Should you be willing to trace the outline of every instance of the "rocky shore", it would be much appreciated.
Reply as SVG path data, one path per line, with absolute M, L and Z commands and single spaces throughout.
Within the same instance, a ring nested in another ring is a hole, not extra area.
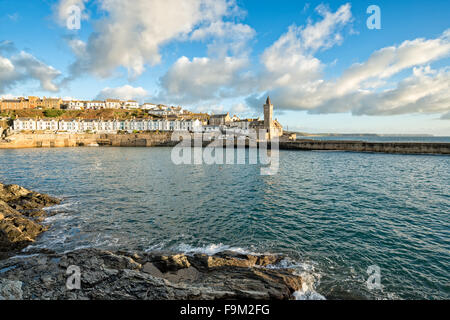
M 292 269 L 275 267 L 285 257 L 274 255 L 260 255 L 240 254 L 233 252 L 222 252 L 214 255 L 165 253 L 157 252 L 113 252 L 90 248 L 64 253 L 57 253 L 46 250 L 37 252 L 29 251 L 25 255 L 17 253 L 36 239 L 36 237 L 47 229 L 39 223 L 47 216 L 43 208 L 59 203 L 59 200 L 46 195 L 30 191 L 17 185 L 0 185 L 0 251 L 4 260 L 0 260 L 0 300 L 35 300 L 47 299 L 56 300 L 69 299 L 74 300 L 99 299 L 104 300 L 129 299 L 140 300 L 253 299 L 294 299 L 294 291 L 301 290 L 303 283 L 302 278 L 294 273 Z
M 112 252 L 95 249 L 84 249 L 63 254 L 49 253 L 0 261 L 0 299 L 28 299 L 113 300 L 188 300 L 233 299 L 293 299 L 293 293 L 302 288 L 302 278 L 293 274 L 293 270 L 268 268 L 268 266 L 278 262 L 283 257 L 243 255 L 232 252 L 224 252 L 211 256 L 200 254 L 191 255 L 179 254 L 141 253 Z M 80 287 L 70 290 L 66 281 L 71 283 L 70 266 L 80 269 Z
M 0 259 L 8 256 L 24 248 L 34 241 L 39 234 L 47 230 L 41 223 L 48 214 L 42 209 L 60 203 L 60 200 L 46 195 L 31 191 L 17 185 L 5 185 L 0 183 Z

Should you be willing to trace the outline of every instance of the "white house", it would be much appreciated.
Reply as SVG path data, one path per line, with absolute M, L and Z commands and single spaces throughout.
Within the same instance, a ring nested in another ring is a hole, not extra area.
M 183 114 L 184 112 L 182 108 L 180 107 L 170 107 L 162 105 L 160 105 L 153 108 L 149 109 L 148 113 L 151 115 L 160 116 L 165 116 L 174 115 L 179 116 Z
M 40 119 L 36 121 L 36 130 L 42 131 L 49 130 L 53 131 L 57 131 L 59 127 L 59 124 L 57 120 L 53 119 Z
M 159 107 L 155 104 L 151 103 L 145 103 L 143 104 L 142 104 L 140 108 L 144 110 L 154 110 L 158 108 Z
M 131 100 L 127 100 L 129 101 L 125 101 L 124 106 L 125 108 L 130 109 L 135 109 L 139 108 L 139 103 L 137 101 Z
M 105 105 L 107 109 L 118 109 L 122 108 L 123 104 L 125 103 L 120 100 L 116 99 L 106 99 L 105 101 Z
M 47 130 L 74 133 L 86 132 L 111 133 L 116 133 L 120 130 L 125 131 L 184 131 L 188 131 L 201 132 L 203 123 L 199 119 L 187 120 L 156 120 L 142 119 L 120 120 L 106 120 L 96 119 L 90 120 L 70 119 L 66 120 L 46 119 L 42 119 L 36 120 L 28 118 L 17 118 L 13 123 L 15 131 L 32 130 L 39 130 L 43 131 Z
M 14 129 L 16 131 L 21 131 L 36 130 L 36 121 L 35 119 L 27 118 L 17 118 L 19 119 L 15 119 L 13 123 Z
M 86 107 L 86 102 L 82 101 L 74 100 L 71 101 L 70 100 L 67 106 L 69 110 L 80 110 Z
M 58 125 L 58 129 L 59 131 L 74 132 L 79 132 L 80 130 L 80 123 L 79 121 L 75 119 L 70 119 L 72 120 L 60 120 Z
M 93 100 L 95 101 L 88 101 L 86 104 L 86 108 L 89 109 L 103 109 L 107 106 L 106 105 L 104 101 L 99 101 Z

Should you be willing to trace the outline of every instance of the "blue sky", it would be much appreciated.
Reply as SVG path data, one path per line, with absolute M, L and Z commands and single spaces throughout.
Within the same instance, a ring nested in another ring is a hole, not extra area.
M 221 112 L 228 111 L 245 116 L 261 116 L 263 98 L 270 93 L 279 120 L 289 129 L 313 132 L 424 133 L 450 136 L 450 3 L 446 1 L 304 1 L 156 0 L 61 0 L 31 1 L 1 0 L 0 8 L 0 95 L 7 96 L 33 95 L 70 97 L 84 99 L 113 97 L 180 105 L 192 110 Z M 366 25 L 368 6 L 378 5 L 381 12 L 381 30 L 369 30 Z M 70 13 L 66 8 L 76 4 L 82 11 L 81 30 L 70 30 L 65 26 Z

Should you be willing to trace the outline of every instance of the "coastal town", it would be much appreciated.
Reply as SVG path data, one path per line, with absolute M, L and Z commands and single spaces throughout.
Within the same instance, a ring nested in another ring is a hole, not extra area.
M 11 119 L 12 123 L 8 133 L 30 132 L 75 133 L 130 133 L 158 131 L 223 132 L 230 132 L 248 135 L 250 130 L 265 130 L 269 139 L 275 135 L 283 136 L 283 127 L 278 121 L 273 119 L 273 104 L 268 97 L 263 107 L 265 119 L 255 118 L 240 119 L 236 114 L 231 117 L 229 113 L 221 114 L 197 114 L 179 107 L 169 106 L 160 104 L 148 103 L 139 104 L 137 101 L 112 99 L 101 101 L 63 100 L 59 98 L 49 98 L 27 97 L 29 98 L 3 99 L 0 103 L 0 112 L 22 110 L 62 110 L 53 117 L 19 117 Z M 141 116 L 133 116 L 129 119 L 112 118 L 108 119 L 101 118 L 93 119 L 88 119 L 81 117 L 67 119 L 59 117 L 66 110 L 112 110 L 110 109 L 125 110 L 139 110 Z

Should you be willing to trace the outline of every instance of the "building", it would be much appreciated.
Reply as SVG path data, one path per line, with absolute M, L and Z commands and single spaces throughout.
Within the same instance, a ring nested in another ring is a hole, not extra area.
M 41 107 L 45 109 L 61 109 L 62 101 L 62 99 L 60 98 L 49 98 L 45 97 L 41 100 L 40 105 Z
M 37 97 L 30 96 L 27 99 L 23 97 L 11 99 L 2 99 L 0 102 L 0 111 L 9 110 L 18 110 L 32 108 L 37 108 L 41 102 L 41 100 Z
M 31 130 L 44 131 L 57 131 L 73 133 L 93 132 L 98 133 L 116 133 L 119 131 L 126 131 L 130 132 L 135 131 L 200 131 L 204 123 L 198 119 L 184 120 L 172 120 L 134 119 L 128 120 L 78 119 L 66 119 L 62 120 L 50 119 L 41 119 L 19 118 L 14 120 L 13 125 L 13 129 L 18 132 Z
M 59 127 L 59 121 L 55 119 L 38 119 L 36 122 L 36 130 L 41 131 L 48 131 L 46 130 L 53 131 L 57 131 Z M 16 130 L 15 128 L 15 124 L 17 120 L 15 120 L 14 123 L 14 130 Z
M 266 102 L 263 106 L 264 116 L 264 120 L 260 120 L 259 118 L 255 119 L 249 119 L 237 121 L 237 126 L 244 130 L 252 129 L 256 131 L 259 139 L 264 138 L 270 140 L 277 135 L 278 137 L 283 135 L 283 128 L 281 124 L 276 120 L 278 119 L 273 120 L 273 105 L 271 102 L 270 97 L 267 97 Z M 265 137 L 261 137 L 260 132 L 262 129 L 265 133 Z
M 86 102 L 82 101 L 74 100 L 68 102 L 67 107 L 70 110 L 81 110 L 85 108 L 86 106 Z
M 131 100 L 129 100 L 124 102 L 124 108 L 129 109 L 138 109 L 139 107 L 139 103 L 137 101 Z
M 122 108 L 123 104 L 124 104 L 121 100 L 115 99 L 106 99 L 105 101 L 105 105 L 107 109 L 118 109 Z
M 225 114 L 211 115 L 209 121 L 209 125 L 214 126 L 226 125 L 230 123 L 231 121 L 231 119 L 229 113 Z
M 163 105 L 159 105 L 154 108 L 151 109 L 147 112 L 151 115 L 163 117 L 161 116 L 167 116 L 168 114 L 168 107 Z
M 28 99 L 28 108 L 35 109 L 41 106 L 42 101 L 41 100 L 39 97 L 31 96 L 29 96 Z
M 37 126 L 36 128 L 37 123 L 35 119 L 27 118 L 20 118 L 22 119 L 18 119 L 14 120 L 14 130 L 19 131 L 31 131 L 36 130 Z
M 158 107 L 158 105 L 151 103 L 145 103 L 141 105 L 141 109 L 146 110 L 156 110 Z
M 19 98 L 17 99 L 2 99 L 1 105 L 0 108 L 1 111 L 8 110 L 15 110 L 24 109 L 24 98 Z
M 106 105 L 104 101 L 92 100 L 94 101 L 87 101 L 86 104 L 86 109 L 96 109 L 94 110 L 101 109 L 105 109 Z
M 80 123 L 78 120 L 74 119 L 70 119 L 66 120 L 60 120 L 58 124 L 58 131 L 74 132 L 78 132 L 80 130 L 79 125 L 80 127 Z

